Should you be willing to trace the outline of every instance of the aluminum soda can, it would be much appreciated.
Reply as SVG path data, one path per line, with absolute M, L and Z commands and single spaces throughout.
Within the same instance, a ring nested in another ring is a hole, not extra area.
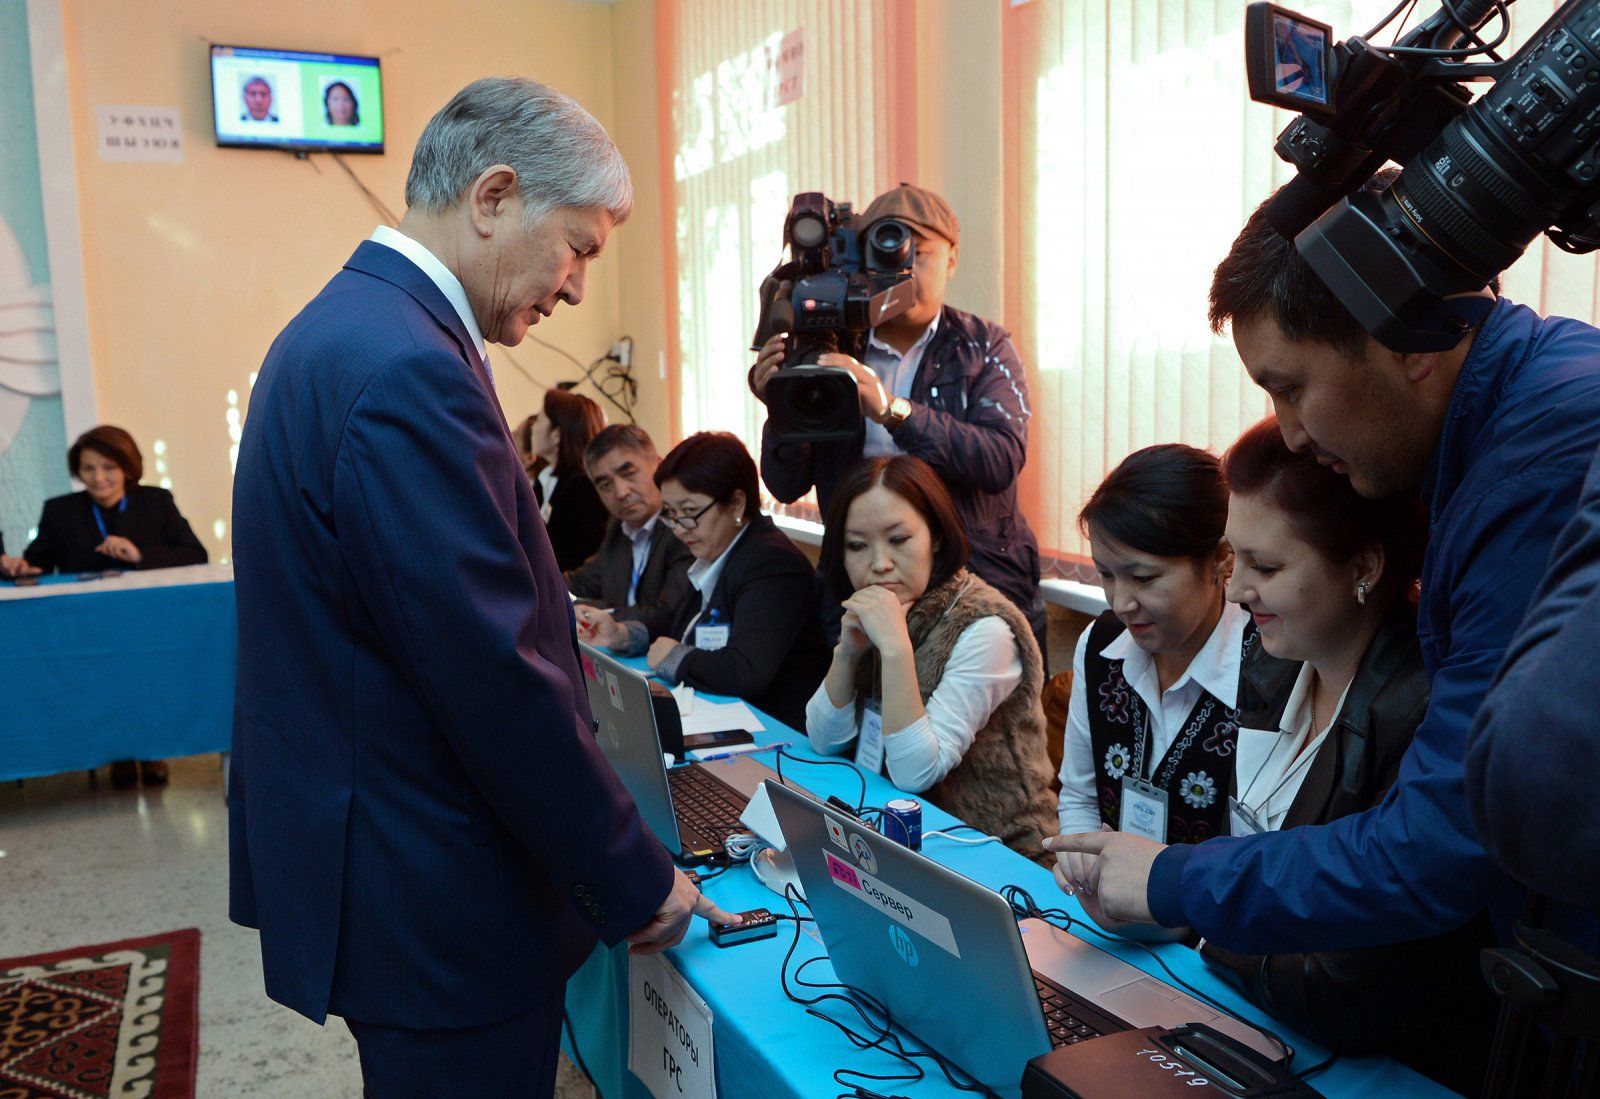
M 906 798 L 898 798 L 887 801 L 882 815 L 881 830 L 885 837 L 915 851 L 920 851 L 922 844 L 922 807 L 917 800 Z

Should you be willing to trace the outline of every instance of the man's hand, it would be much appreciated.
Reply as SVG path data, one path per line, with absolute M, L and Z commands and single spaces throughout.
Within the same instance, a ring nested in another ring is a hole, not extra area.
M 25 558 L 0 555 L 0 575 L 10 578 L 37 575 L 43 570 L 30 565 Z
M 629 631 L 606 610 L 587 606 L 577 606 L 574 610 L 577 634 L 580 640 L 585 642 L 618 651 L 627 641 Z
M 681 871 L 675 869 L 671 890 L 648 924 L 626 937 L 630 944 L 629 954 L 644 955 L 659 953 L 678 944 L 686 933 L 692 916 L 699 915 L 712 922 L 738 922 L 738 917 L 721 909 L 695 887 Z
M 1116 832 L 1101 832 L 1047 837 L 1042 841 L 1045 849 L 1057 854 L 1079 854 L 1097 857 L 1089 868 L 1088 892 L 1098 895 L 1102 911 L 1112 919 L 1147 924 L 1155 923 L 1148 904 L 1148 883 L 1151 867 L 1165 845 L 1132 834 Z
M 817 366 L 847 369 L 855 376 L 863 414 L 873 422 L 881 422 L 887 414 L 890 399 L 881 379 L 877 373 L 851 356 L 836 352 L 827 352 L 818 357 Z
M 142 559 L 142 555 L 134 543 L 122 536 L 110 535 L 102 543 L 95 547 L 95 551 L 105 556 L 131 564 L 138 564 Z
M 784 332 L 773 336 L 762 346 L 757 359 L 749 374 L 749 385 L 754 395 L 764 402 L 766 385 L 783 361 L 785 344 L 789 334 Z

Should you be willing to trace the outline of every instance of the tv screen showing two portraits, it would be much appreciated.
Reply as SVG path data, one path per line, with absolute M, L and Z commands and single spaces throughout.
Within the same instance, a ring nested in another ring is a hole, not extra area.
M 380 63 L 376 57 L 212 45 L 210 55 L 214 123 L 218 146 L 360 153 L 384 152 L 384 121 Z

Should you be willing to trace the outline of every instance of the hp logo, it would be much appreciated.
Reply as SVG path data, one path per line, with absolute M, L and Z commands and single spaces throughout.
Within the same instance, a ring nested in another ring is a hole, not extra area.
M 891 924 L 888 930 L 890 941 L 897 955 L 910 967 L 916 967 L 919 963 L 919 956 L 915 943 L 909 933 L 897 924 Z

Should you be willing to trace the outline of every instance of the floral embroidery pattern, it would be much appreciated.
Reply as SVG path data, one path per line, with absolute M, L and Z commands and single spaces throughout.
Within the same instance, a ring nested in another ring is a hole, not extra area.
M 1130 691 L 1121 671 L 1120 664 L 1113 665 L 1111 674 L 1098 688 L 1100 713 L 1110 722 L 1117 724 L 1127 724 L 1130 699 Z
M 1113 781 L 1119 781 L 1127 771 L 1130 760 L 1127 748 L 1119 743 L 1108 747 L 1104 757 L 1104 767 L 1109 778 Z
M 1204 749 L 1220 756 L 1226 757 L 1232 755 L 1237 739 L 1239 710 L 1230 708 L 1225 710 L 1223 716 L 1203 744 Z
M 1183 800 L 1192 807 L 1199 809 L 1210 807 L 1216 801 L 1216 782 L 1204 771 L 1187 773 L 1181 788 Z

